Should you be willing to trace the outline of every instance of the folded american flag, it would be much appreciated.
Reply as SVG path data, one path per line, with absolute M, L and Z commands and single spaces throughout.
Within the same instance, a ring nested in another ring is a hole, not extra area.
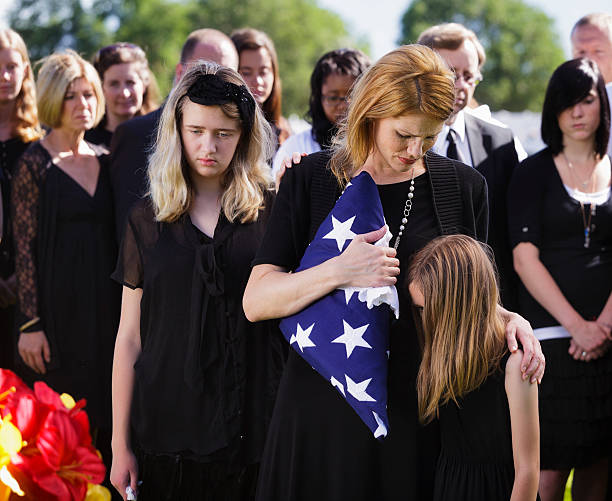
M 298 313 L 282 320 L 280 326 L 285 337 L 296 351 L 342 395 L 378 439 L 384 438 L 389 428 L 386 408 L 387 404 L 388 337 L 391 310 L 399 316 L 399 304 L 395 286 L 372 288 L 358 288 L 350 287 L 336 290 L 320 299 Z M 356 235 L 380 229 L 385 223 L 382 207 L 376 184 L 367 172 L 363 172 L 353 179 L 319 228 L 315 237 L 308 247 L 296 271 L 308 269 L 342 253 Z M 388 245 L 392 235 L 388 232 L 376 245 Z

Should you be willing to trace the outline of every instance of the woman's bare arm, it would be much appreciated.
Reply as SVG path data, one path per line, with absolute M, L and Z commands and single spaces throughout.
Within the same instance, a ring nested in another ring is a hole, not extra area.
M 134 383 L 134 371 L 133 367 L 141 352 L 140 329 L 140 304 L 142 296 L 142 289 L 132 289 L 124 286 L 123 291 L 120 323 L 115 344 L 112 380 L 112 414 L 113 418 L 112 445 L 113 458 L 110 478 L 112 483 L 123 497 L 126 498 L 125 488 L 130 485 L 133 491 L 137 491 L 138 470 L 136 460 L 130 445 L 130 413 Z
M 243 298 L 243 305 L 246 316 L 251 322 L 274 318 L 281 318 L 298 312 L 318 299 L 338 288 L 348 286 L 362 287 L 394 285 L 399 271 L 399 262 L 395 257 L 396 251 L 391 248 L 371 245 L 385 235 L 386 226 L 373 232 L 356 236 L 342 254 L 312 268 L 295 273 L 290 273 L 282 267 L 266 264 L 258 265 L 253 268 Z

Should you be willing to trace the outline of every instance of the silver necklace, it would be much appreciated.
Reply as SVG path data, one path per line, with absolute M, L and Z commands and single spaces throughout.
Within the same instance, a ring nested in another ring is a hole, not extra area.
M 401 221 L 401 225 L 399 227 L 399 231 L 395 241 L 394 248 L 396 250 L 398 249 L 399 243 L 409 217 L 412 206 L 412 201 L 414 194 L 414 185 L 415 169 L 413 166 L 411 181 L 406 201 L 404 206 L 403 213 L 403 217 Z
M 576 182 L 580 184 L 581 185 L 583 190 L 587 188 L 589 181 L 593 181 L 593 178 L 594 168 L 590 175 L 585 182 L 580 180 L 576 171 L 572 163 L 568 158 L 564 151 L 562 153 L 565 160 L 568 165 L 569 169 L 573 176 Z

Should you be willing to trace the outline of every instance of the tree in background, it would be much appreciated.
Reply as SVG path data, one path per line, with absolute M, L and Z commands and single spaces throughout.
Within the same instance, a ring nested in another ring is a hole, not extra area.
M 468 2 L 458 2 L 454 0 L 414 0 L 403 16 L 401 43 L 414 43 L 421 32 L 430 26 L 447 22 L 457 22 L 473 30 L 485 48 L 487 59 L 483 69 L 484 81 L 477 87 L 475 98 L 478 102 L 487 104 L 494 110 L 521 111 L 525 110 L 540 111 L 548 81 L 555 68 L 565 59 L 556 33 L 553 28 L 553 20 L 540 10 L 527 5 L 521 0 L 472 0 Z
M 363 40 L 356 42 L 350 38 L 343 21 L 338 15 L 319 7 L 315 0 L 95 0 L 86 2 L 79 0 L 16 0 L 9 14 L 9 25 L 22 35 L 28 45 L 33 61 L 62 48 L 72 48 L 89 58 L 101 47 L 116 41 L 126 41 L 138 44 L 145 50 L 151 67 L 157 78 L 162 92 L 169 90 L 182 45 L 188 33 L 195 29 L 207 27 L 219 29 L 229 35 L 232 30 L 249 26 L 266 32 L 275 43 L 279 58 L 279 66 L 283 87 L 283 112 L 303 114 L 307 109 L 310 75 L 316 61 L 324 52 L 343 47 L 356 47 L 367 51 L 367 45 Z

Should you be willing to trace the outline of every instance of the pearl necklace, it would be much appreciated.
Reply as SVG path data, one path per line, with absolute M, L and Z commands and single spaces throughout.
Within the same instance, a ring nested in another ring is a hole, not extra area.
M 412 175 L 409 190 L 406 201 L 404 207 L 403 213 L 403 217 L 401 221 L 401 225 L 399 227 L 399 231 L 395 241 L 394 248 L 396 250 L 398 249 L 399 243 L 409 217 L 412 206 L 412 201 L 414 194 L 415 187 L 414 189 L 415 168 L 413 166 L 412 171 Z

